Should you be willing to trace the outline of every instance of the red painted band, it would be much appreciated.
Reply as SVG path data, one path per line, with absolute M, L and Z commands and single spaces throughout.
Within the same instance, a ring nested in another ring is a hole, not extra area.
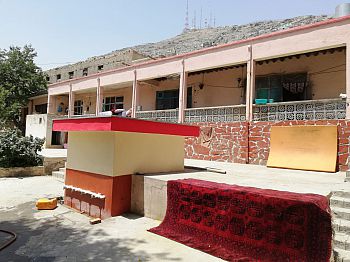
M 184 136 L 192 136 L 199 137 L 199 126 L 194 126 L 186 125 L 169 123 L 159 122 L 144 120 L 119 117 L 93 117 L 91 118 L 81 118 L 59 119 L 53 120 L 53 131 L 109 131 L 132 132 L 140 133 L 157 134 L 169 135 Z

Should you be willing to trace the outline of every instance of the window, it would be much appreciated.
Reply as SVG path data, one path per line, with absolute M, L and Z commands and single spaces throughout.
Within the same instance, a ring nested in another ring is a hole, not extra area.
M 35 112 L 39 113 L 40 114 L 46 114 L 47 112 L 47 103 L 43 104 L 35 105 Z
M 156 94 L 156 110 L 158 110 L 175 109 L 179 107 L 179 89 L 173 89 L 175 90 L 157 91 Z M 192 108 L 192 87 L 188 87 L 187 90 L 187 108 Z
M 60 145 L 61 143 L 61 132 L 59 131 L 52 131 L 51 144 L 52 145 Z
M 124 108 L 123 104 L 124 100 L 124 97 L 122 96 L 118 97 L 105 97 L 103 100 L 103 111 L 111 111 L 113 109 L 122 109 Z
M 48 82 L 50 82 L 50 77 L 48 75 L 46 78 L 47 83 Z
M 307 85 L 308 87 L 307 78 L 307 73 L 298 73 L 294 74 L 277 74 L 265 76 L 257 77 L 256 80 L 256 99 L 273 99 L 273 102 L 292 101 L 298 101 L 308 99 L 307 94 Z
M 156 110 L 176 109 L 177 108 L 179 107 L 179 89 L 173 89 L 175 90 L 157 91 L 156 94 Z
M 88 74 L 88 68 L 84 68 L 83 71 L 82 75 L 85 76 L 89 75 Z
M 74 103 L 74 115 L 82 115 L 83 113 L 83 101 L 81 100 L 76 100 Z
M 192 108 L 192 87 L 188 87 L 187 90 L 187 108 Z
M 98 67 L 98 71 L 104 70 L 103 69 L 104 65 L 99 65 Z
M 56 76 L 56 80 L 59 81 L 61 78 L 61 74 L 57 74 Z
M 74 71 L 72 71 L 68 73 L 69 77 L 69 79 L 72 79 L 74 76 Z

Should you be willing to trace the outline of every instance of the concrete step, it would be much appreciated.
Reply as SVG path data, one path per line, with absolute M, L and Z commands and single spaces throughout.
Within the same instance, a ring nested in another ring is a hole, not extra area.
M 333 240 L 334 247 L 336 247 L 343 250 L 350 250 L 350 238 L 348 234 L 336 232 L 334 235 Z
M 66 172 L 66 168 L 59 168 L 60 173 L 61 172 L 65 172 L 64 173 Z
M 330 200 L 330 206 L 333 207 L 350 208 L 350 198 L 346 198 L 338 196 L 335 196 L 333 195 Z
M 333 196 L 336 197 L 349 198 L 350 200 L 350 192 L 344 191 L 333 191 L 332 194 L 332 198 Z
M 333 220 L 332 224 L 335 231 L 338 232 L 342 233 L 346 233 L 350 235 L 350 221 L 348 220 L 346 220 L 337 218 Z
M 57 171 L 53 171 L 52 174 L 52 176 L 58 179 L 63 180 L 65 179 L 65 172 Z
M 343 219 L 345 220 L 349 220 L 350 222 L 350 209 L 346 208 L 336 207 L 335 207 L 331 208 L 331 209 L 333 213 L 335 218 Z
M 334 261 L 337 262 L 350 262 L 350 251 L 342 250 L 344 249 L 335 248 L 333 249 L 334 253 Z

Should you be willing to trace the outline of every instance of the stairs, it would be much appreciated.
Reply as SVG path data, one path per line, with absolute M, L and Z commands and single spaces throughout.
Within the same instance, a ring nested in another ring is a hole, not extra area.
M 54 171 L 52 172 L 52 176 L 59 180 L 63 181 L 64 183 L 66 171 L 66 167 L 65 167 L 63 168 L 59 168 L 59 170 L 58 171 Z M 65 165 L 66 166 L 66 162 Z
M 333 215 L 333 219 L 332 223 L 334 232 L 333 241 L 334 261 L 339 262 L 350 262 L 350 192 L 340 191 L 334 191 L 330 200 L 330 204 Z

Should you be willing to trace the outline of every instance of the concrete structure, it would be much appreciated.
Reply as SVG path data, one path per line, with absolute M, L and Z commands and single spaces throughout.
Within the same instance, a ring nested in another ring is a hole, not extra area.
M 127 66 L 147 60 L 150 60 L 151 58 L 136 51 L 132 49 L 126 49 L 115 52 L 101 56 L 93 57 L 81 62 L 48 70 L 45 72 L 47 75 L 47 79 L 49 83 L 54 83 L 76 78 L 83 77 L 91 74 L 95 74 L 103 71 Z
M 87 118 L 54 120 L 53 127 L 55 131 L 69 131 L 69 143 L 65 179 L 65 204 L 70 206 L 91 216 L 105 218 L 122 214 L 130 210 L 131 202 L 131 192 L 132 174 L 143 173 L 180 171 L 184 169 L 184 136 L 199 136 L 199 127 L 131 119 L 116 117 L 97 117 L 95 118 Z
M 45 175 L 45 170 L 44 166 L 36 166 L 34 167 L 22 167 L 4 168 L 0 168 L 0 177 L 20 177 L 37 176 L 41 176 Z

